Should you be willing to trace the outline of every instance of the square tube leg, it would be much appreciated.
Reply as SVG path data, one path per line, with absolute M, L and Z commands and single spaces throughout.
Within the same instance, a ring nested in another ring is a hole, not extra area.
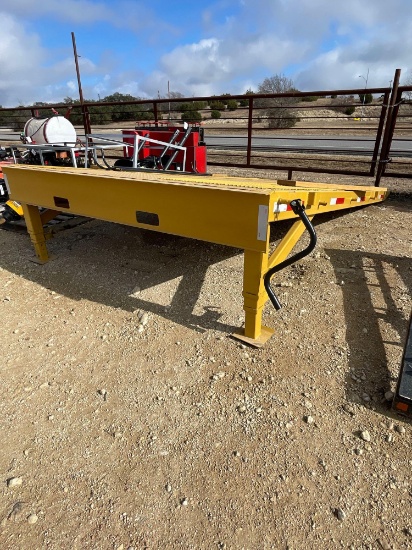
M 262 318 L 263 308 L 267 300 L 267 295 L 263 281 L 264 275 L 268 269 L 268 253 L 263 253 L 249 250 L 245 250 L 244 255 L 244 265 L 243 288 L 245 319 L 245 328 L 242 334 L 237 333 L 233 336 L 255 347 L 262 347 L 265 343 L 272 335 L 274 331 L 271 329 L 262 325 Z
M 26 204 L 22 204 L 23 211 L 26 225 L 31 240 L 39 263 L 45 263 L 50 259 L 49 256 L 46 245 L 46 241 L 41 216 L 38 207 L 36 206 Z

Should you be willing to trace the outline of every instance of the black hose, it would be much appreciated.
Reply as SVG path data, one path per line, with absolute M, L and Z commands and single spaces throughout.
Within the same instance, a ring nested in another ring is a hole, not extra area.
M 267 272 L 264 277 L 264 286 L 271 302 L 276 310 L 278 310 L 282 307 L 271 286 L 270 282 L 271 278 L 274 274 L 305 257 L 315 248 L 317 241 L 317 236 L 313 226 L 305 212 L 305 208 L 300 199 L 295 199 L 290 202 L 290 205 L 294 213 L 300 217 L 310 235 L 310 243 L 304 250 L 297 253 L 291 257 L 276 265 Z

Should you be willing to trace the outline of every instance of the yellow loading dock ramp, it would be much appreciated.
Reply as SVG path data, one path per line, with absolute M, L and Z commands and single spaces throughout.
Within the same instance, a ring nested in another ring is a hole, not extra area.
M 313 217 L 318 214 L 373 204 L 384 200 L 389 195 L 385 188 L 349 186 L 293 181 L 274 181 L 257 178 L 240 178 L 218 175 L 196 175 L 67 168 L 43 166 L 11 165 L 4 168 L 12 200 L 22 203 L 26 224 L 39 262 L 43 263 L 49 259 L 43 227 L 45 216 L 40 214 L 38 206 L 57 212 L 64 212 L 196 239 L 244 249 L 244 266 L 243 289 L 245 317 L 245 329 L 236 336 L 255 346 L 261 346 L 273 333 L 273 329 L 262 326 L 262 310 L 269 296 L 265 287 L 265 276 L 286 260 Z M 270 254 L 270 223 L 292 218 L 296 220 L 274 251 Z M 303 204 L 304 214 L 297 214 L 291 207 Z

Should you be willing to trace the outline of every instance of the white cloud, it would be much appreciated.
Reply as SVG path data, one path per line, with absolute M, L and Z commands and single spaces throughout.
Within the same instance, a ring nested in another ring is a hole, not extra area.
M 169 23 L 168 12 L 154 14 L 149 4 L 135 0 L 120 0 L 116 3 L 103 0 L 66 0 L 64 11 L 56 0 L 43 0 L 41 7 L 42 17 L 88 26 L 93 41 L 93 25 L 98 22 L 135 30 L 135 50 L 125 52 L 116 49 L 117 44 L 105 43 L 107 50 L 90 59 L 83 57 L 79 58 L 85 98 L 107 95 L 117 91 L 143 97 L 166 96 L 169 81 L 172 90 L 188 95 L 202 96 L 227 92 L 242 93 L 249 87 L 254 88 L 267 76 L 285 72 L 301 90 L 312 90 L 361 87 L 362 81 L 358 76 L 369 71 L 369 86 L 387 86 L 398 66 L 404 74 L 411 70 L 410 53 L 412 49 L 412 20 L 410 16 L 410 0 L 392 0 L 390 8 L 386 0 L 375 0 L 371 3 L 347 0 L 343 3 L 326 0 L 231 0 L 211 0 L 205 9 L 199 9 L 197 34 L 190 32 L 191 43 L 178 42 L 175 38 L 179 30 Z M 27 103 L 40 100 L 58 101 L 67 95 L 77 97 L 77 84 L 73 59 L 65 53 L 60 61 L 52 63 L 38 35 L 23 23 L 39 15 L 38 5 L 29 0 L 15 0 L 12 13 L 0 13 L 2 24 L 2 39 L 0 43 L 0 54 L 2 61 L 2 78 L 0 82 L 0 105 L 14 105 L 20 101 Z M 179 44 L 168 48 L 151 65 L 145 62 L 146 72 L 138 69 L 140 56 L 147 62 L 151 54 L 151 40 L 161 40 L 167 35 L 166 43 Z M 129 61 L 129 70 L 119 66 L 119 54 Z

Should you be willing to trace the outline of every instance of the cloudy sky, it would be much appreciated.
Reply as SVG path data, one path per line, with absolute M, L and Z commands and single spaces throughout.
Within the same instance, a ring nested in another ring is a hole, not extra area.
M 256 87 L 266 77 L 281 73 L 291 78 L 298 89 L 305 91 L 362 88 L 369 73 L 368 87 L 389 86 L 396 68 L 402 68 L 401 84 L 412 78 L 412 0 L 344 0 L 211 0 L 207 2 L 182 0 L 63 0 L 42 0 L 38 2 L 31 0 L 0 0 L 1 37 L 0 42 L 1 75 L 0 82 L 0 106 L 29 105 L 36 101 L 57 102 L 68 96 L 78 98 L 71 32 L 75 32 L 84 94 L 85 98 L 97 100 L 117 91 L 145 98 L 167 96 L 168 82 L 171 90 L 190 97 L 226 93 L 239 94 Z

